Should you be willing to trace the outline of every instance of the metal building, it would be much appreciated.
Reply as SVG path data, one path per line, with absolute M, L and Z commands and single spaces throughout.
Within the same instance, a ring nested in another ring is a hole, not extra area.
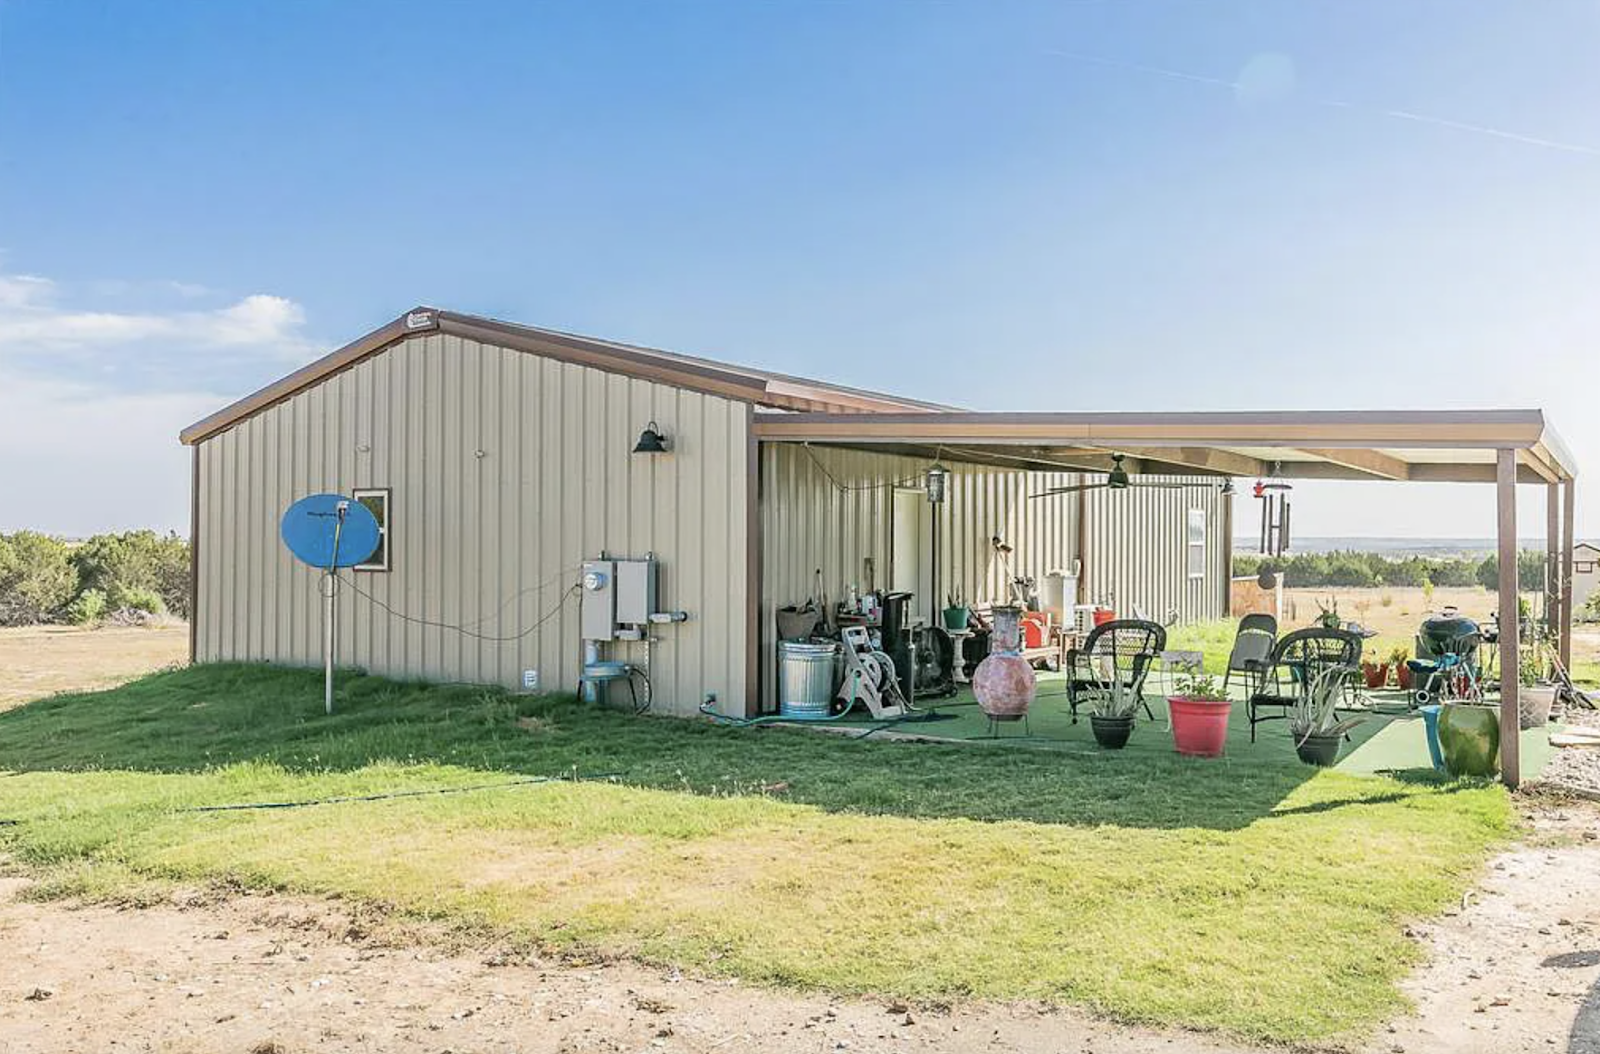
M 180 438 L 193 447 L 194 659 L 316 664 L 320 657 L 318 576 L 293 560 L 277 538 L 278 517 L 298 497 L 319 492 L 353 493 L 382 509 L 386 537 L 376 566 L 349 573 L 339 611 L 340 662 L 392 676 L 571 690 L 582 665 L 573 587 L 583 561 L 600 555 L 656 558 L 662 606 L 688 613 L 687 621 L 660 628 L 648 657 L 657 710 L 691 714 L 709 694 L 723 711 L 752 713 L 773 707 L 774 610 L 812 596 L 902 583 L 918 593 L 918 611 L 931 615 L 950 592 L 976 602 L 1003 598 L 1008 577 L 1082 568 L 1081 596 L 1160 618 L 1197 620 L 1224 613 L 1229 555 L 1228 501 L 1215 486 L 1030 500 L 1029 494 L 1083 478 L 1063 464 L 1012 450 L 762 440 L 759 420 L 777 416 L 946 415 L 950 408 L 667 353 L 421 307 L 186 429 Z M 935 459 L 951 470 L 948 501 L 931 508 L 922 496 L 920 475 Z M 633 452 L 647 426 L 667 438 L 666 454 Z M 616 658 L 644 662 L 644 645 L 618 641 Z

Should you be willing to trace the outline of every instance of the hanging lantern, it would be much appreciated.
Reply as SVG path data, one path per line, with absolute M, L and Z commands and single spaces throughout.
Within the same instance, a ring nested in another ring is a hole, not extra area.
M 930 504 L 939 504 L 945 500 L 947 490 L 949 471 L 936 462 L 925 471 L 925 490 Z

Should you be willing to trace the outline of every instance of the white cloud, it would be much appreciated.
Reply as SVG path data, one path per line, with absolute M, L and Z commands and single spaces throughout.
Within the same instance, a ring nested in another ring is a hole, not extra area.
M 205 307 L 196 302 L 215 295 L 202 287 L 162 281 L 101 282 L 69 286 L 34 274 L 0 274 L 0 463 L 7 466 L 0 494 L 0 532 L 26 527 L 74 535 L 115 528 L 185 529 L 188 515 L 189 455 L 176 439 L 180 429 L 321 351 L 305 333 L 305 312 L 299 304 L 282 296 L 255 294 Z
M 256 293 L 217 309 L 164 312 L 133 312 L 67 308 L 59 305 L 54 282 L 33 276 L 0 276 L 0 355 L 16 351 L 90 351 L 137 342 L 160 341 L 169 348 L 256 348 L 279 357 L 302 357 L 316 349 L 303 333 L 304 311 L 297 303 L 282 297 Z

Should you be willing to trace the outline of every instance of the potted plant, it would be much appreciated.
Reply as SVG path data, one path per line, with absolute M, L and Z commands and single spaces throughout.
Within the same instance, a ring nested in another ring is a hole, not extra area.
M 1386 686 L 1390 668 L 1387 660 L 1380 662 L 1364 660 L 1361 663 L 1361 671 L 1367 688 L 1375 690 Z
M 1290 715 L 1290 730 L 1299 757 L 1305 763 L 1320 766 L 1330 766 L 1337 760 L 1345 733 L 1363 721 L 1364 717 L 1340 718 L 1337 712 L 1337 704 L 1342 696 L 1344 681 L 1352 671 L 1346 666 L 1336 666 L 1320 671 L 1302 693 Z
M 1401 645 L 1396 645 L 1389 652 L 1386 658 L 1387 665 L 1395 674 L 1396 683 L 1403 689 L 1409 689 L 1409 672 L 1405 668 L 1406 661 L 1410 657 L 1408 649 Z M 1404 676 L 1401 671 L 1405 671 Z
M 1315 601 L 1319 609 L 1317 622 L 1320 627 L 1326 629 L 1339 629 L 1343 626 L 1338 608 L 1337 596 L 1330 596 L 1326 605 L 1319 599 Z
M 1177 677 L 1175 694 L 1168 698 L 1169 712 L 1175 746 L 1179 753 L 1192 756 L 1213 757 L 1222 755 L 1226 742 L 1232 705 L 1214 676 L 1198 672 Z
M 1400 689 L 1408 692 L 1412 690 L 1413 684 L 1412 670 L 1409 664 L 1410 655 L 1403 647 L 1397 646 L 1391 654 L 1391 662 L 1395 671 L 1397 684 Z
M 1539 637 L 1519 649 L 1518 678 L 1519 728 L 1526 729 L 1547 725 L 1559 688 L 1551 679 L 1553 652 L 1546 639 Z
M 957 591 L 947 595 L 947 605 L 943 612 L 944 629 L 955 632 L 964 632 L 968 628 L 970 617 L 970 610 L 965 603 L 961 591 Z
M 1142 703 L 1141 694 L 1134 691 L 1114 675 L 1091 692 L 1088 701 L 1091 728 L 1097 744 L 1106 749 L 1120 749 L 1126 745 L 1134 725 L 1136 712 Z

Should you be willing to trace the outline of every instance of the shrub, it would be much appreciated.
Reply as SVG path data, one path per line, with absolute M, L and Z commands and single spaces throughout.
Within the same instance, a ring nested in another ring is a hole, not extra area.
M 190 614 L 189 582 L 189 545 L 175 534 L 163 536 L 147 530 L 93 536 L 75 550 L 72 557 L 85 587 L 103 591 L 112 609 L 129 608 L 154 612 L 168 610 L 186 619 Z M 148 606 L 151 593 L 158 599 L 160 607 Z
M 164 614 L 167 609 L 162 597 L 154 589 L 123 589 L 116 605 L 118 609 L 143 612 L 149 614 Z
M 99 621 L 104 615 L 108 607 L 106 595 L 101 590 L 92 588 L 83 591 L 66 607 L 65 614 L 66 619 L 76 625 L 85 625 Z
M 25 625 L 57 619 L 78 590 L 79 579 L 64 542 L 36 532 L 20 531 L 8 536 L 0 536 L 0 625 Z

